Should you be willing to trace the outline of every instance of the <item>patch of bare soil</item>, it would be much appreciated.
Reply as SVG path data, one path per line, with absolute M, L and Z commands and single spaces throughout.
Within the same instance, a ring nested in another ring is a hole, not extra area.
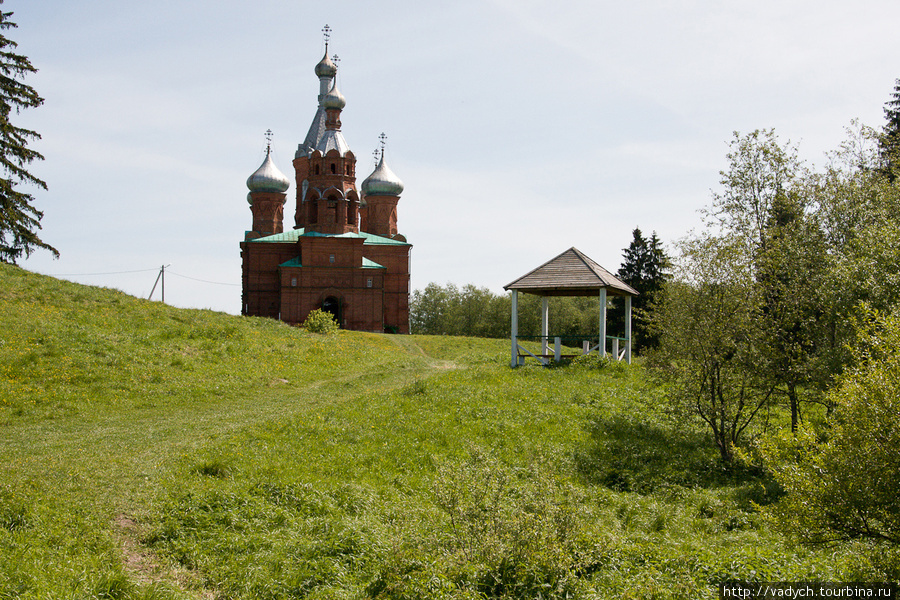
M 166 584 L 174 587 L 186 593 L 195 595 L 202 600 L 213 600 L 216 596 L 215 592 L 204 588 L 197 574 L 185 568 L 169 564 L 140 543 L 141 531 L 139 524 L 127 515 L 119 514 L 114 518 L 114 527 L 122 554 L 124 568 L 131 580 L 139 585 Z

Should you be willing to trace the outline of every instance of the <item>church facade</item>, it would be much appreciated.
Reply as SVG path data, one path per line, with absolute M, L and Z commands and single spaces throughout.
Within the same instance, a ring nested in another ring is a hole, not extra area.
M 253 225 L 240 244 L 242 261 L 242 314 L 275 318 L 293 324 L 301 324 L 310 312 L 318 308 L 332 313 L 342 329 L 409 334 L 410 245 L 397 229 L 397 208 L 404 185 L 385 163 L 383 140 L 378 166 L 356 189 L 356 158 L 342 136 L 340 116 L 346 102 L 336 86 L 336 64 L 328 57 L 327 39 L 324 57 L 314 68 L 320 82 L 317 109 L 305 141 L 299 144 L 293 161 L 295 189 L 294 226 L 285 232 L 283 220 L 290 181 L 274 166 L 269 145 L 263 164 L 246 180 Z

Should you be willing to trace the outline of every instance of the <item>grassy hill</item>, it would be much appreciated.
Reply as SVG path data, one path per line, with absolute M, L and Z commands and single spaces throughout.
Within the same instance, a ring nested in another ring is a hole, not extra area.
M 723 472 L 700 425 L 672 422 L 640 367 L 507 368 L 507 342 L 482 339 L 378 335 L 348 332 L 323 337 L 268 320 L 173 308 L 109 290 L 66 283 L 0 264 L 0 598 L 456 598 L 715 598 L 721 581 L 879 580 L 884 574 L 852 549 L 804 550 L 768 531 L 751 504 L 769 502 L 778 491 L 753 468 Z

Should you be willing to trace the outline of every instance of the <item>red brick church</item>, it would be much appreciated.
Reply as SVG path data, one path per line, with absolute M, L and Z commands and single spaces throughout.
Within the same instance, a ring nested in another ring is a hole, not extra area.
M 283 215 L 290 181 L 274 165 L 269 146 L 263 164 L 246 180 L 253 225 L 240 245 L 242 260 L 242 314 L 275 318 L 293 324 L 302 323 L 313 309 L 322 309 L 333 314 L 342 328 L 354 330 L 409 333 L 409 266 L 411 246 L 397 230 L 397 205 L 404 185 L 385 163 L 383 137 L 379 163 L 356 190 L 356 158 L 342 136 L 340 116 L 346 100 L 336 87 L 336 63 L 328 58 L 327 25 L 325 56 L 314 68 L 320 82 L 318 106 L 306 139 L 298 146 L 293 162 L 296 188 L 295 227 L 284 232 Z

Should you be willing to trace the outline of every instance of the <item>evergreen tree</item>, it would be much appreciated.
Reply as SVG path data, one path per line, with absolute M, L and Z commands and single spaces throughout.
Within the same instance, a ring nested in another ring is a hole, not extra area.
M 886 102 L 884 109 L 886 121 L 880 141 L 880 149 L 885 172 L 892 181 L 896 178 L 895 172 L 900 166 L 900 79 L 896 79 L 891 101 Z
M 649 317 L 654 301 L 666 280 L 668 260 L 655 231 L 649 240 L 644 238 L 640 229 L 636 227 L 633 231 L 633 239 L 628 248 L 624 249 L 623 262 L 617 273 L 618 278 L 639 292 L 639 296 L 633 298 L 634 319 L 633 330 L 635 341 L 634 345 L 635 349 L 642 347 L 656 347 L 658 343 L 658 336 L 648 328 Z
M 4 31 L 17 27 L 9 19 L 13 13 L 0 11 L 0 173 L 0 261 L 13 263 L 24 253 L 26 257 L 39 248 L 48 250 L 58 257 L 58 251 L 41 240 L 37 234 L 43 213 L 34 208 L 32 195 L 16 188 L 22 184 L 28 184 L 47 189 L 46 183 L 30 173 L 26 167 L 36 159 L 43 160 L 43 155 L 27 147 L 29 141 L 40 139 L 40 135 L 34 131 L 12 125 L 9 119 L 14 109 L 17 115 L 21 109 L 41 106 L 43 100 L 34 89 L 21 81 L 27 74 L 37 72 L 27 57 L 16 53 L 17 44 L 3 35 Z

